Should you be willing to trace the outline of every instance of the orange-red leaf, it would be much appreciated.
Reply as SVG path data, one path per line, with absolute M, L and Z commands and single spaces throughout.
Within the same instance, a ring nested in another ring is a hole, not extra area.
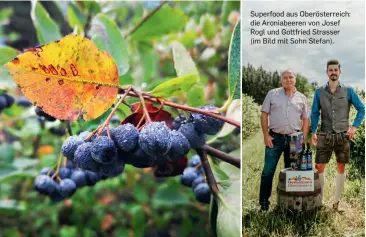
M 75 120 L 79 117 L 88 120 L 96 118 L 105 112 L 115 101 L 118 91 L 118 72 L 117 67 L 111 56 L 106 52 L 98 49 L 93 42 L 81 36 L 75 35 L 68 35 L 60 40 L 28 50 L 23 54 L 18 56 L 5 65 L 9 70 L 15 81 L 25 96 L 37 106 L 41 107 L 48 114 L 62 120 Z

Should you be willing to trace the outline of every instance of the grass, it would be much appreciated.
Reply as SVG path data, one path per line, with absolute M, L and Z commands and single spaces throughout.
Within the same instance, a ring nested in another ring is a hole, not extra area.
M 267 212 L 261 212 L 258 203 L 259 190 L 261 174 L 264 162 L 264 146 L 262 133 L 260 132 L 243 142 L 243 183 L 242 187 L 243 191 L 243 236 L 253 236 L 257 237 L 262 236 L 276 237 L 303 236 L 365 236 L 364 231 L 364 198 L 365 194 L 364 185 L 364 176 L 354 180 L 347 179 L 341 199 L 340 208 L 345 211 L 342 213 L 332 210 L 333 193 L 335 189 L 335 183 L 336 165 L 334 156 L 331 160 L 326 169 L 326 180 L 323 204 L 322 208 L 316 212 L 299 214 L 286 213 L 276 208 L 276 192 L 279 170 L 284 168 L 283 157 L 279 163 L 274 177 L 272 194 L 271 199 L 271 209 Z

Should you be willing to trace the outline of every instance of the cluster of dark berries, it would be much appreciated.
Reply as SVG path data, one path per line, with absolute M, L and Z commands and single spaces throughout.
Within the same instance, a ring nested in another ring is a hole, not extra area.
M 66 139 L 61 149 L 63 155 L 73 162 L 78 167 L 82 169 L 100 173 L 109 177 L 113 177 L 117 176 L 123 172 L 125 164 L 130 164 L 138 168 L 145 168 L 159 165 L 164 163 L 168 160 L 174 160 L 182 157 L 187 154 L 190 148 L 189 142 L 182 134 L 177 131 L 169 129 L 164 122 L 152 122 L 145 125 L 140 133 L 137 128 L 131 124 L 124 124 L 114 128 L 110 128 L 110 138 L 105 128 L 99 137 L 95 135 L 88 139 L 90 132 L 83 132 L 77 136 L 72 136 Z
M 190 143 L 192 148 L 198 148 L 202 147 L 205 143 L 206 139 L 205 135 L 214 135 L 221 130 L 222 126 L 223 126 L 224 122 L 218 119 L 205 115 L 198 113 L 192 113 L 189 119 L 187 119 L 181 115 L 174 119 L 173 124 L 173 128 L 183 134 L 187 138 Z M 218 109 L 213 105 L 207 105 L 200 108 L 201 109 L 209 111 L 215 111 Z
M 4 93 L 0 95 L 0 114 L 3 109 L 8 108 L 13 104 L 15 100 L 14 97 L 13 97 L 7 93 Z
M 198 155 L 194 155 L 188 163 L 188 167 L 184 170 L 183 175 L 180 176 L 180 180 L 183 185 L 189 187 L 191 187 L 196 197 L 196 200 L 202 203 L 210 204 L 211 194 L 210 189 L 207 183 L 206 182 L 203 172 L 203 170 L 200 159 Z
M 39 117 L 46 120 L 46 121 L 50 121 L 51 122 L 56 121 L 56 118 L 55 118 L 48 114 L 43 111 L 42 108 L 38 107 L 36 107 L 35 112 Z
M 35 178 L 34 186 L 37 191 L 42 194 L 50 197 L 52 201 L 56 202 L 61 201 L 72 196 L 78 188 L 81 188 L 85 186 L 93 186 L 102 179 L 106 179 L 107 177 L 97 173 L 89 171 L 85 171 L 78 169 L 74 166 L 73 162 L 68 161 L 66 167 L 60 168 L 58 174 L 60 181 L 56 178 L 52 179 L 52 178 L 55 173 L 55 171 L 48 167 L 44 168 L 39 175 Z

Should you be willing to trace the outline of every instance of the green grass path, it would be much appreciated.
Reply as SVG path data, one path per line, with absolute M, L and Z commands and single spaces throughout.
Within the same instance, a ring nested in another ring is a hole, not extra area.
M 264 146 L 262 133 L 260 132 L 243 142 L 243 177 L 243 197 L 242 201 L 243 205 L 243 230 L 244 236 L 253 236 L 257 237 L 264 236 L 279 236 L 277 237 L 297 236 L 365 236 L 364 231 L 364 178 L 351 180 L 347 178 L 341 201 L 340 208 L 345 210 L 344 214 L 331 210 L 334 189 L 335 185 L 334 181 L 336 172 L 334 156 L 326 169 L 326 180 L 325 195 L 323 203 L 324 207 L 316 213 L 312 213 L 292 215 L 284 213 L 276 209 L 276 191 L 279 170 L 284 167 L 283 156 L 281 159 L 277 168 L 274 178 L 271 200 L 271 207 L 269 211 L 264 213 L 259 210 L 258 199 L 261 174 L 264 162 Z

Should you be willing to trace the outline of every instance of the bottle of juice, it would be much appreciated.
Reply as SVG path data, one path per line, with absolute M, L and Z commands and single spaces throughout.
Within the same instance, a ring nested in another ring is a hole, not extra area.
M 307 170 L 312 170 L 312 152 L 310 148 L 310 143 L 307 143 L 308 148 L 307 153 Z
M 303 152 L 301 154 L 301 163 L 300 170 L 307 170 L 307 151 L 305 149 L 305 144 L 303 144 Z

